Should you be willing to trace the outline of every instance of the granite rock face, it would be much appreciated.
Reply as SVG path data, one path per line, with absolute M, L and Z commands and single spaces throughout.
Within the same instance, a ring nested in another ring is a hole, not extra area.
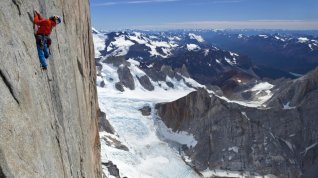
M 208 93 L 204 88 L 191 93 L 183 98 L 170 103 L 159 104 L 156 106 L 158 114 L 166 124 L 167 126 L 175 131 L 186 131 L 193 134 L 198 142 L 195 147 L 184 149 L 184 151 L 192 160 L 193 167 L 200 171 L 207 169 L 220 169 L 238 171 L 247 171 L 254 172 L 265 175 L 272 174 L 278 177 L 317 177 L 318 157 L 318 112 L 317 108 L 318 104 L 317 70 L 302 78 L 292 81 L 292 84 L 286 85 L 282 85 L 269 103 L 272 106 L 265 109 L 257 108 L 251 108 L 228 102 Z M 282 102 L 284 99 L 285 103 L 290 101 L 290 105 Z
M 93 44 L 91 32 L 89 1 L 63 0 L 53 0 L 47 1 L 37 0 L 33 1 L 9 0 L 0 2 L 0 93 L 1 97 L 0 102 L 0 177 L 13 178 L 59 178 L 80 177 L 93 178 L 101 177 L 100 147 L 98 129 L 96 81 L 96 76 Z M 48 60 L 48 73 L 40 71 L 40 65 L 35 43 L 33 24 L 31 20 L 33 16 L 33 10 L 37 10 L 46 17 L 53 15 L 60 15 L 63 19 L 62 23 L 55 28 L 51 34 L 52 42 L 51 51 L 52 55 Z M 48 76 L 53 81 L 48 82 Z
M 133 90 L 135 89 L 135 83 L 132 75 L 129 68 L 126 66 L 122 67 L 119 67 L 117 71 L 121 84 L 130 89 Z

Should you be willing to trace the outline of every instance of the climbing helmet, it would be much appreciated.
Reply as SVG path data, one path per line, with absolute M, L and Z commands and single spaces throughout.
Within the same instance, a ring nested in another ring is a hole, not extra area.
M 61 23 L 62 19 L 60 16 L 53 16 L 49 18 L 54 21 L 58 24 Z

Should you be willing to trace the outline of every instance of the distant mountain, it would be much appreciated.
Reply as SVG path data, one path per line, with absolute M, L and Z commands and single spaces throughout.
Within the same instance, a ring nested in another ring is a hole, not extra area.
M 182 31 L 160 32 L 124 31 L 120 32 L 114 32 L 103 34 L 105 41 L 103 45 L 103 50 L 100 50 L 100 56 L 107 58 L 111 56 L 123 56 L 127 59 L 133 59 L 140 62 L 141 68 L 145 70 L 155 67 L 159 69 L 163 64 L 172 67 L 173 69 L 180 68 L 185 65 L 191 77 L 202 84 L 210 84 L 217 85 L 221 87 L 225 87 L 234 81 L 248 81 L 263 77 L 275 79 L 280 77 L 295 78 L 295 76 L 289 73 L 279 69 L 260 65 L 258 66 L 254 65 L 251 59 L 246 55 L 241 55 L 233 52 L 220 49 L 211 44 L 209 36 L 206 34 L 218 34 L 218 31 L 210 31 L 209 33 L 204 31 L 192 31 L 188 32 Z M 206 38 L 200 34 L 207 36 Z
M 304 34 L 281 32 L 279 33 L 260 33 L 256 35 L 233 34 L 221 31 L 214 33 L 214 35 L 207 36 L 206 40 L 212 44 L 220 48 L 227 50 L 235 51 L 235 52 L 249 56 L 255 64 L 264 66 L 275 69 L 293 73 L 304 74 L 308 72 L 318 66 L 318 39 L 317 37 Z

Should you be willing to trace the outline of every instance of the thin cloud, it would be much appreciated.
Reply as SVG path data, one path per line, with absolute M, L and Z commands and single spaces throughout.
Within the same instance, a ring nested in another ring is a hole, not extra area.
M 202 1 L 191 2 L 192 5 L 197 5 L 212 4 L 226 4 L 239 3 L 247 0 L 200 0 Z
M 109 2 L 96 4 L 92 4 L 92 6 L 110 6 L 124 4 L 139 4 L 154 3 L 158 3 L 173 2 L 182 1 L 180 0 L 136 0 L 134 1 L 130 1 L 114 2 Z
M 318 28 L 318 21 L 314 21 L 292 20 L 247 20 L 245 21 L 202 21 L 180 22 L 170 23 L 155 25 L 150 25 L 138 26 L 132 28 L 139 29 L 276 29 L 299 30 L 317 30 Z

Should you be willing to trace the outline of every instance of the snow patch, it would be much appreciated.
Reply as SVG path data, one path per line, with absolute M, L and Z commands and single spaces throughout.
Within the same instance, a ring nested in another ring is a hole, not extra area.
M 300 37 L 299 39 L 298 37 L 298 42 L 301 43 L 305 43 L 309 41 L 309 39 L 305 37 Z
M 157 120 L 154 113 L 150 116 L 143 116 L 139 110 L 141 108 L 146 105 L 150 106 L 154 110 L 155 103 L 160 102 L 166 102 L 177 99 L 189 93 L 182 90 L 182 95 L 178 94 L 174 91 L 156 92 L 144 92 L 140 95 L 136 91 L 124 93 L 118 92 L 111 88 L 102 88 L 98 87 L 99 103 L 101 110 L 107 113 L 107 118 L 117 134 L 120 136 L 115 138 L 128 147 L 129 151 L 120 150 L 107 145 L 101 134 L 101 150 L 102 162 L 112 161 L 117 166 L 120 171 L 120 177 L 126 177 L 124 176 L 135 178 L 139 177 L 146 178 L 177 177 L 182 177 L 201 178 L 188 166 L 187 166 L 180 156 L 177 151 L 172 148 L 158 137 L 157 130 L 162 128 L 156 124 Z M 192 146 L 196 144 L 193 136 L 183 132 L 178 134 L 171 133 L 174 139 L 182 143 Z M 106 168 L 103 172 L 107 173 Z M 149 95 L 144 93 L 152 93 Z
M 290 74 L 296 77 L 301 77 L 305 75 L 302 74 L 298 74 L 293 72 L 289 72 Z
M 238 153 L 239 149 L 237 146 L 232 147 L 228 148 L 228 151 L 232 151 L 236 153 Z
M 234 56 L 238 57 L 239 55 L 238 54 L 233 52 L 229 52 L 231 56 L 236 57 Z
M 99 33 L 96 29 L 93 28 L 93 32 L 94 31 L 98 34 L 93 33 L 94 50 L 95 52 L 95 58 L 97 58 L 101 57 L 101 55 L 100 51 L 104 50 L 106 48 L 105 41 L 106 43 L 106 38 L 103 34 Z
M 157 123 L 158 125 L 158 131 L 161 136 L 163 136 L 164 139 L 167 140 L 171 141 L 176 142 L 182 145 L 187 145 L 189 148 L 194 147 L 196 146 L 197 142 L 192 134 L 190 134 L 184 131 L 177 132 L 173 132 L 172 129 L 168 128 L 167 127 L 160 119 Z
M 297 107 L 292 107 L 290 106 L 290 102 L 287 102 L 287 103 L 283 105 L 283 109 L 285 110 L 289 110 L 294 109 Z
M 112 52 L 113 57 L 114 56 L 125 56 L 128 52 L 131 46 L 135 44 L 135 43 L 129 40 L 126 40 L 126 36 L 124 35 L 122 35 L 118 37 L 115 37 L 115 41 L 112 41 L 109 46 L 111 50 L 112 49 L 114 49 L 116 50 Z M 108 48 L 107 50 L 109 50 Z
M 312 46 L 312 44 L 308 44 L 308 46 L 311 50 L 312 52 L 314 50 Z
M 201 49 L 198 45 L 194 44 L 187 44 L 187 48 L 189 51 L 200 50 Z
M 275 176 L 270 174 L 268 175 L 262 176 L 258 174 L 252 174 L 249 172 L 230 171 L 229 171 L 217 169 L 212 170 L 208 169 L 206 170 L 201 172 L 201 174 L 205 177 L 203 178 L 220 177 L 229 177 L 244 178 L 248 177 L 259 178 L 278 178 Z
M 269 37 L 266 35 L 257 35 L 260 37 L 267 39 Z
M 261 83 L 260 83 L 256 85 L 251 89 L 249 90 L 253 91 L 268 90 L 269 90 L 273 88 L 275 86 L 267 82 L 263 82 Z
M 233 60 L 230 59 L 226 57 L 224 58 L 227 63 L 233 66 L 237 64 L 236 60 L 234 57 Z
M 310 150 L 318 145 L 318 142 L 315 143 L 309 146 L 302 152 L 301 153 L 305 156 L 309 150 Z
M 210 50 L 209 49 L 205 49 L 204 52 L 204 56 L 207 56 L 208 55 Z
M 205 41 L 202 36 L 194 34 L 195 33 L 189 33 L 189 35 L 190 39 L 194 39 L 198 41 L 199 42 L 204 42 Z

